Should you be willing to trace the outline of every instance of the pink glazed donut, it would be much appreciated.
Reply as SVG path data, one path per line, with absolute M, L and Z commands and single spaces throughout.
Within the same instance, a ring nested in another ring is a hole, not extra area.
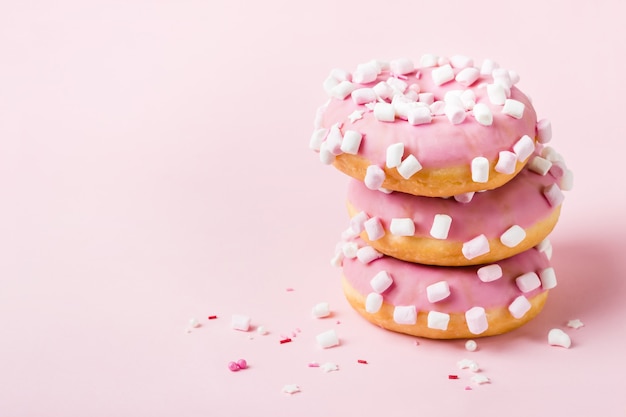
M 485 60 L 479 68 L 472 59 L 460 55 L 447 58 L 425 55 L 417 66 L 410 59 L 397 59 L 390 62 L 371 61 L 360 65 L 352 72 L 333 70 L 323 85 L 331 98 L 318 111 L 309 147 L 318 152 L 322 163 L 331 164 L 344 173 L 364 182 L 371 189 L 382 188 L 416 195 L 442 197 L 497 188 L 512 179 L 528 161 L 537 141 L 543 143 L 550 139 L 550 123 L 544 120 L 538 122 L 535 111 L 529 99 L 515 85 L 519 78 L 515 72 L 500 68 L 492 60 Z
M 471 338 L 501 334 L 519 327 L 529 321 L 539 313 L 546 302 L 548 291 L 556 286 L 556 275 L 545 253 L 533 248 L 510 258 L 488 265 L 464 267 L 449 267 L 429 266 L 403 261 L 380 254 L 360 240 L 343 241 L 342 250 L 348 254 L 342 258 L 343 276 L 342 280 L 345 296 L 354 309 L 369 321 L 385 329 L 421 337 L 440 339 Z
M 515 255 L 539 244 L 550 234 L 557 222 L 564 197 L 561 187 L 570 189 L 569 177 L 559 164 L 536 154 L 530 157 L 530 161 L 514 179 L 499 188 L 483 192 L 465 194 L 450 198 L 439 198 L 416 196 L 398 192 L 385 193 L 368 189 L 362 182 L 355 180 L 348 182 L 347 205 L 351 218 L 349 232 L 360 235 L 368 244 L 387 255 L 407 261 L 433 265 L 450 266 L 472 265 L 497 261 Z

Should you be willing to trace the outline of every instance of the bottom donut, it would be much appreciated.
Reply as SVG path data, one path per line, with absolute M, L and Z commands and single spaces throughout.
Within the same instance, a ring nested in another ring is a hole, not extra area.
M 497 335 L 516 329 L 533 319 L 542 309 L 547 299 L 548 291 L 556 286 L 556 275 L 545 252 L 533 248 L 515 256 L 492 264 L 460 267 L 430 266 L 402 261 L 379 253 L 359 239 L 341 244 L 343 274 L 342 279 L 343 290 L 348 301 L 355 310 L 367 320 L 385 329 L 415 336 L 436 339 L 472 338 Z

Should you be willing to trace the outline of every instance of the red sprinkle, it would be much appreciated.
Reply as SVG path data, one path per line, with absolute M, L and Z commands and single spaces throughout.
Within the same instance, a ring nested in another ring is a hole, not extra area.
M 283 344 L 291 342 L 293 340 L 290 338 L 286 338 L 281 340 L 280 339 L 280 344 Z
M 356 361 L 359 363 L 362 364 L 367 364 L 369 363 L 365 360 L 360 359 Z
M 209 316 L 208 317 L 209 320 L 217 319 L 219 317 L 216 315 L 211 315 Z
M 459 379 L 459 376 L 458 375 L 454 375 L 450 374 L 452 375 L 448 375 L 448 379 Z

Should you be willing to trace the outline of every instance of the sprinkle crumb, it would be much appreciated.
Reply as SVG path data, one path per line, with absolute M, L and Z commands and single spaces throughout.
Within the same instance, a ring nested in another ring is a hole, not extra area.
M 285 385 L 282 390 L 284 393 L 291 394 L 297 393 L 301 391 L 298 385 L 294 384 L 287 384 L 289 385 Z
M 294 288 L 289 287 L 285 289 L 287 290 L 285 291 L 289 292 L 293 292 L 294 290 Z
M 315 368 L 319 367 L 320 366 L 319 363 L 315 362 L 310 362 L 309 364 L 308 362 L 308 367 Z
M 219 317 L 216 315 L 211 315 L 207 317 L 209 318 L 207 319 L 212 320 L 216 319 Z
M 280 339 L 280 344 L 283 344 L 292 342 L 292 339 L 290 338 Z
M 455 380 L 459 379 L 459 376 L 458 375 L 450 374 L 448 375 L 448 379 Z
M 469 386 L 467 386 L 463 389 L 467 391 L 472 390 L 472 387 L 468 385 Z

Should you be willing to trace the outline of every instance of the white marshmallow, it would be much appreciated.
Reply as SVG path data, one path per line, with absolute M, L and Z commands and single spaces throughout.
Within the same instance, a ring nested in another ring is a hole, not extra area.
M 388 146 L 386 152 L 386 164 L 387 168 L 394 168 L 400 166 L 404 152 L 404 144 L 401 142 L 399 142 Z
M 413 236 L 415 233 L 415 225 L 412 219 L 408 218 L 393 218 L 390 223 L 390 231 L 393 235 L 398 236 Z
M 356 89 L 356 85 L 348 81 L 342 81 L 334 87 L 329 91 L 331 96 L 342 100 L 346 98 Z
M 332 91 L 340 82 L 341 81 L 331 76 L 328 76 L 324 81 L 322 86 L 324 90 L 328 95 L 332 95 Z
M 332 69 L 329 75 L 329 77 L 331 77 L 339 81 L 349 81 L 351 80 L 351 76 L 350 72 L 343 69 L 337 68 L 333 68 L 335 69 Z
M 324 114 L 327 109 L 330 99 L 326 102 L 326 103 L 316 109 L 313 126 L 315 130 L 316 129 L 322 128 L 322 122 Z
M 501 84 L 505 89 L 509 89 L 513 84 L 508 70 L 503 68 L 495 68 L 492 73 L 493 81 L 497 84 Z
M 432 117 L 429 107 L 421 106 L 417 107 L 413 107 L 408 110 L 407 114 L 407 118 L 408 122 L 412 125 L 418 125 L 422 124 L 431 123 Z
M 329 133 L 329 129 L 323 128 L 319 128 L 314 131 L 311 137 L 309 144 L 309 148 L 316 151 L 320 151 L 321 145 L 324 141 Z
M 522 102 L 512 99 L 506 99 L 503 108 L 501 112 L 512 117 L 518 119 L 522 118 L 524 112 L 525 106 Z
M 357 259 L 364 264 L 367 264 L 377 259 L 382 258 L 383 254 L 377 251 L 371 246 L 365 246 L 358 249 L 357 254 Z
M 342 267 L 343 261 L 345 257 L 341 251 L 337 252 L 335 252 L 333 256 L 330 260 L 330 265 L 337 268 Z
M 507 99 L 505 90 L 503 86 L 499 84 L 487 84 L 487 91 L 488 97 L 491 103 L 495 105 L 504 105 Z
M 435 303 L 442 300 L 446 298 L 450 295 L 450 289 L 447 281 L 440 281 L 430 285 L 426 289 L 428 302 Z
M 541 283 L 539 276 L 534 272 L 527 272 L 517 277 L 515 280 L 517 287 L 524 293 L 532 291 L 540 287 Z
M 521 318 L 531 309 L 531 305 L 528 299 L 525 296 L 521 295 L 515 298 L 513 302 L 509 304 L 508 309 L 512 316 L 517 319 Z
M 490 251 L 489 243 L 488 240 L 484 234 L 482 234 L 474 238 L 469 241 L 463 243 L 462 252 L 466 259 L 470 260 L 487 253 Z
M 563 331 L 560 329 L 556 328 L 550 330 L 548 334 L 548 343 L 553 346 L 558 346 L 562 347 L 567 348 L 571 347 L 571 340 L 569 336 Z
M 250 326 L 251 320 L 251 318 L 245 315 L 241 315 L 237 314 L 231 316 L 231 328 L 235 330 L 244 331 L 248 331 Z
M 337 125 L 333 125 L 330 130 L 327 136 L 326 140 L 322 145 L 334 155 L 339 155 L 343 152 L 341 150 L 341 146 L 343 139 L 343 137 L 341 132 Z
M 410 178 L 416 173 L 422 169 L 422 165 L 420 163 L 414 155 L 410 154 L 400 164 L 397 169 L 398 172 L 403 178 L 408 180 Z
M 454 76 L 454 71 L 449 64 L 445 64 L 432 70 L 431 75 L 434 82 L 438 87 L 454 79 L 455 75 Z
M 434 311 L 429 311 L 427 318 L 427 324 L 428 328 L 442 330 L 447 330 L 450 318 L 450 315 L 445 313 Z
M 415 69 L 413 62 L 409 59 L 405 58 L 401 58 L 399 59 L 395 59 L 390 62 L 390 68 L 391 72 L 398 75 L 402 75 L 410 73 L 414 71 Z
M 399 324 L 403 324 L 412 325 L 416 323 L 417 315 L 416 307 L 412 305 L 410 306 L 395 306 L 393 314 L 393 318 L 395 322 Z
M 493 123 L 493 116 L 491 111 L 487 105 L 483 103 L 478 103 L 474 105 L 472 110 L 475 120 L 482 125 L 487 126 L 491 126 Z
M 539 275 L 541 282 L 542 288 L 546 290 L 552 289 L 556 287 L 557 285 L 556 273 L 553 267 L 549 267 L 540 271 Z
M 425 104 L 429 105 L 433 103 L 434 103 L 435 99 L 434 93 L 431 93 L 425 92 L 423 93 L 419 93 L 418 96 L 418 101 Z
M 548 119 L 543 119 L 538 121 L 536 126 L 537 136 L 538 142 L 542 144 L 548 143 L 552 137 L 552 132 L 551 123 Z
M 551 260 L 553 251 L 552 246 L 550 240 L 546 238 L 538 244 L 535 248 L 539 251 L 545 254 L 548 260 Z
M 387 84 L 391 87 L 395 95 L 396 94 L 404 94 L 408 87 L 408 85 L 406 82 L 395 77 L 391 77 L 386 80 Z
M 473 372 L 478 372 L 480 368 L 479 367 L 478 363 L 472 360 L 468 359 L 463 359 L 459 361 L 458 360 L 457 365 L 459 369 L 468 369 Z M 470 340 L 466 342 L 466 349 L 472 351 L 476 350 L 476 342 L 472 340 Z M 470 349 L 468 349 L 468 344 L 470 347 Z M 475 347 L 472 350 L 471 347 Z M 472 346 L 472 343 L 469 342 L 473 342 Z
M 448 119 L 452 124 L 459 124 L 464 121 L 466 117 L 466 113 L 465 109 L 462 105 L 452 104 L 446 103 L 444 110 L 444 113 Z
M 473 59 L 470 57 L 463 55 L 454 55 L 450 57 L 450 63 L 452 67 L 457 68 L 462 68 L 466 69 L 469 67 L 473 67 L 474 63 Z M 476 68 L 472 68 L 475 69 L 478 71 Z
M 567 191 L 571 191 L 573 187 L 574 179 L 573 173 L 570 169 L 566 169 L 564 172 L 562 177 L 561 177 L 559 185 L 561 190 Z
M 431 236 L 437 239 L 447 239 L 450 227 L 451 227 L 452 219 L 449 215 L 445 214 L 435 214 L 433 222 L 430 232 Z
M 385 231 L 378 217 L 373 217 L 364 222 L 364 228 L 367 234 L 370 241 L 374 241 L 380 239 L 385 235 Z
M 526 237 L 526 233 L 524 229 L 518 225 L 513 225 L 508 229 L 500 236 L 500 240 L 502 244 L 510 248 L 512 248 L 520 244 Z
M 548 160 L 539 156 L 535 156 L 529 161 L 528 166 L 530 170 L 540 175 L 545 176 L 550 170 L 553 164 Z
M 504 174 L 512 174 L 515 172 L 517 161 L 517 156 L 515 153 L 508 151 L 500 151 L 498 160 L 494 168 L 495 171 Z
M 471 172 L 473 181 L 479 183 L 486 183 L 489 179 L 489 162 L 487 158 L 483 157 L 475 157 L 471 163 Z
M 482 63 L 480 71 L 481 75 L 491 75 L 495 69 L 499 67 L 497 63 L 494 61 L 490 59 L 485 59 Z
M 380 294 L 384 292 L 393 284 L 393 280 L 389 274 L 383 270 L 377 273 L 370 281 L 370 285 L 375 292 Z
M 375 81 L 377 77 L 380 70 L 376 62 L 372 61 L 370 62 L 358 65 L 357 68 L 352 75 L 352 82 L 359 84 L 364 84 L 369 83 Z
M 378 120 L 384 122 L 393 122 L 395 119 L 395 110 L 394 106 L 390 103 L 382 102 L 377 102 L 374 107 L 374 117 Z
M 444 115 L 445 113 L 446 103 L 441 100 L 437 100 L 439 101 L 434 101 L 429 107 L 433 115 Z
M 513 151 L 517 156 L 518 161 L 523 162 L 534 152 L 535 148 L 535 143 L 533 139 L 528 135 L 524 135 L 515 143 L 513 147 Z
M 369 217 L 363 210 L 355 215 L 350 219 L 350 228 L 354 230 L 357 234 L 360 234 L 364 229 L 364 223 Z
M 365 303 L 365 309 L 367 313 L 373 314 L 378 312 L 382 306 L 383 302 L 383 296 L 375 292 L 372 292 L 367 295 Z
M 460 194 L 454 196 L 454 199 L 458 202 L 466 204 L 467 203 L 471 202 L 475 193 L 476 192 L 469 192 Z
M 552 184 L 544 188 L 543 193 L 545 197 L 549 203 L 552 207 L 556 207 L 560 205 L 564 199 L 564 195 L 560 189 L 557 184 Z
M 520 76 L 516 71 L 512 70 L 508 70 L 508 76 L 511 83 L 513 85 L 517 84 L 520 80 Z
M 501 278 L 503 274 L 502 268 L 497 264 L 492 264 L 480 267 L 477 271 L 478 278 L 483 282 L 491 282 Z
M 323 348 L 328 348 L 333 347 L 339 345 L 339 339 L 337 335 L 335 330 L 328 330 L 328 331 L 321 333 L 316 336 L 316 340 L 319 346 Z
M 344 134 L 340 149 L 345 153 L 355 155 L 358 153 L 362 139 L 362 134 L 356 131 L 352 130 L 347 130 Z
M 420 66 L 425 68 L 429 67 L 433 67 L 437 65 L 438 61 L 438 56 L 433 54 L 423 54 L 420 60 Z
M 380 81 L 380 82 L 376 84 L 373 88 L 374 92 L 376 93 L 377 97 L 384 100 L 384 99 L 388 99 L 393 97 L 393 95 L 394 91 L 392 87 L 384 81 Z
M 472 90 L 468 89 L 463 91 L 460 95 L 460 98 L 463 106 L 465 110 L 473 110 L 476 104 L 476 98 L 475 94 Z
M 376 190 L 380 188 L 385 180 L 386 176 L 384 170 L 376 165 L 370 165 L 366 170 L 366 174 L 364 178 L 364 183 L 366 187 L 372 190 Z
M 313 307 L 312 311 L 312 315 L 317 318 L 320 318 L 327 317 L 331 314 L 329 304 L 328 302 L 320 302 Z
M 378 99 L 377 95 L 373 88 L 360 88 L 354 90 L 351 95 L 351 97 L 355 104 L 359 105 L 375 101 Z
M 335 159 L 335 155 L 331 152 L 327 143 L 328 142 L 323 142 L 320 147 L 319 153 L 319 157 L 321 162 L 326 165 L 329 165 L 333 163 Z
M 355 242 L 345 242 L 342 246 L 341 250 L 344 257 L 349 259 L 353 259 L 356 257 L 358 249 L 359 249 L 358 244 Z
M 479 78 L 480 74 L 478 69 L 473 67 L 467 67 L 462 70 L 456 75 L 455 80 L 460 84 L 465 87 L 467 87 L 471 85 Z
M 488 329 L 488 323 L 486 315 L 484 308 L 476 306 L 466 311 L 465 314 L 466 323 L 470 332 L 474 334 L 480 334 L 484 332 Z

